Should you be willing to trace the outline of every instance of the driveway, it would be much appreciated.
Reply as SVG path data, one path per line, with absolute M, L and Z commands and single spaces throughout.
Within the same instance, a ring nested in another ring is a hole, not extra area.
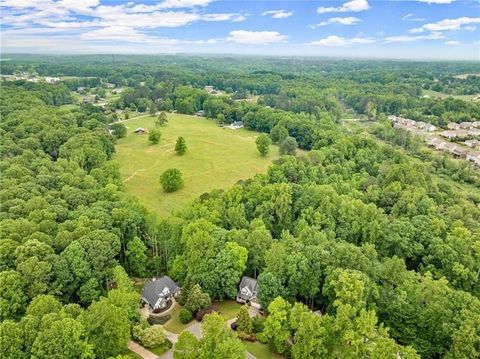
M 158 359 L 159 357 L 155 354 L 149 351 L 145 348 L 138 344 L 133 341 L 130 340 L 128 343 L 128 349 L 135 353 L 139 355 L 144 359 Z M 163 359 L 163 355 L 162 358 Z

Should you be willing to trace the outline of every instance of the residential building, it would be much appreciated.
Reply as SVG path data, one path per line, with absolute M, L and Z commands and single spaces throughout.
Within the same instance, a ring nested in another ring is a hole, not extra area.
M 256 303 L 258 291 L 258 287 L 257 280 L 253 278 L 247 276 L 243 276 L 239 285 L 239 290 L 237 294 L 237 299 L 236 297 L 237 302 L 245 304 L 254 302 Z
M 148 305 L 151 310 L 155 311 L 163 309 L 167 307 L 169 301 L 179 296 L 181 290 L 177 283 L 174 282 L 169 276 L 164 276 L 160 278 L 154 278 L 151 280 L 146 282 L 142 292 L 141 299 L 144 304 Z

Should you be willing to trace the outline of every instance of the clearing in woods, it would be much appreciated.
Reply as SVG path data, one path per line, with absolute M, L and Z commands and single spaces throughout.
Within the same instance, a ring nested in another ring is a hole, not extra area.
M 264 173 L 273 160 L 279 157 L 277 146 L 272 145 L 269 154 L 265 157 L 261 157 L 256 149 L 255 140 L 258 133 L 242 129 L 235 130 L 219 127 L 214 121 L 199 117 L 177 114 L 168 114 L 168 125 L 159 128 L 162 133 L 160 143 L 152 146 L 148 142 L 148 134 L 138 135 L 132 132 L 139 127 L 153 129 L 155 116 L 144 116 L 125 121 L 127 127 L 127 136 L 119 140 L 116 146 L 115 160 L 120 164 L 120 172 L 127 192 L 138 198 L 143 205 L 161 216 L 166 216 L 180 209 L 200 195 L 217 188 L 227 188 L 235 184 L 238 180 L 251 178 L 258 173 Z M 159 182 L 160 175 L 168 168 L 177 168 L 183 173 L 184 187 L 173 193 L 164 193 Z M 183 156 L 176 155 L 174 148 L 176 140 L 180 135 L 185 138 L 188 149 Z

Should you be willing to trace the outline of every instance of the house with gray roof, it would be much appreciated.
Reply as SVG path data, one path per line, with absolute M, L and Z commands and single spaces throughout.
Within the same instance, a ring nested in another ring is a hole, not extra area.
M 258 289 L 257 280 L 253 278 L 247 276 L 243 276 L 239 285 L 239 290 L 237 294 L 237 302 L 245 304 L 256 300 L 257 298 Z
M 169 276 L 164 276 L 160 278 L 154 278 L 146 282 L 143 289 L 141 298 L 142 302 L 149 306 L 154 311 L 163 309 L 167 307 L 168 301 L 172 299 L 177 297 L 180 293 L 180 288 Z

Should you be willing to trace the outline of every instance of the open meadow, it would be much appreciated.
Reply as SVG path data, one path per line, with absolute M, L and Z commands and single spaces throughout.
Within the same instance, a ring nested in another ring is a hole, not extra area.
M 162 136 L 159 144 L 155 145 L 148 144 L 148 134 L 138 135 L 132 132 L 138 127 L 153 128 L 155 116 L 143 116 L 123 122 L 127 127 L 127 136 L 119 140 L 116 149 L 115 159 L 120 165 L 120 170 L 127 192 L 139 199 L 142 204 L 160 216 L 166 216 L 174 211 L 182 208 L 199 195 L 217 188 L 228 188 L 241 179 L 248 179 L 256 174 L 265 172 L 273 160 L 279 157 L 277 146 L 272 145 L 269 154 L 262 158 L 256 149 L 255 140 L 257 133 L 243 129 L 234 130 L 220 127 L 214 122 L 205 118 L 178 114 L 168 114 L 168 124 L 160 129 Z M 164 193 L 158 180 L 160 176 L 168 168 L 177 168 L 183 173 L 184 187 L 176 192 Z M 188 149 L 184 156 L 178 156 L 174 150 L 176 139 L 180 136 L 184 136 Z

